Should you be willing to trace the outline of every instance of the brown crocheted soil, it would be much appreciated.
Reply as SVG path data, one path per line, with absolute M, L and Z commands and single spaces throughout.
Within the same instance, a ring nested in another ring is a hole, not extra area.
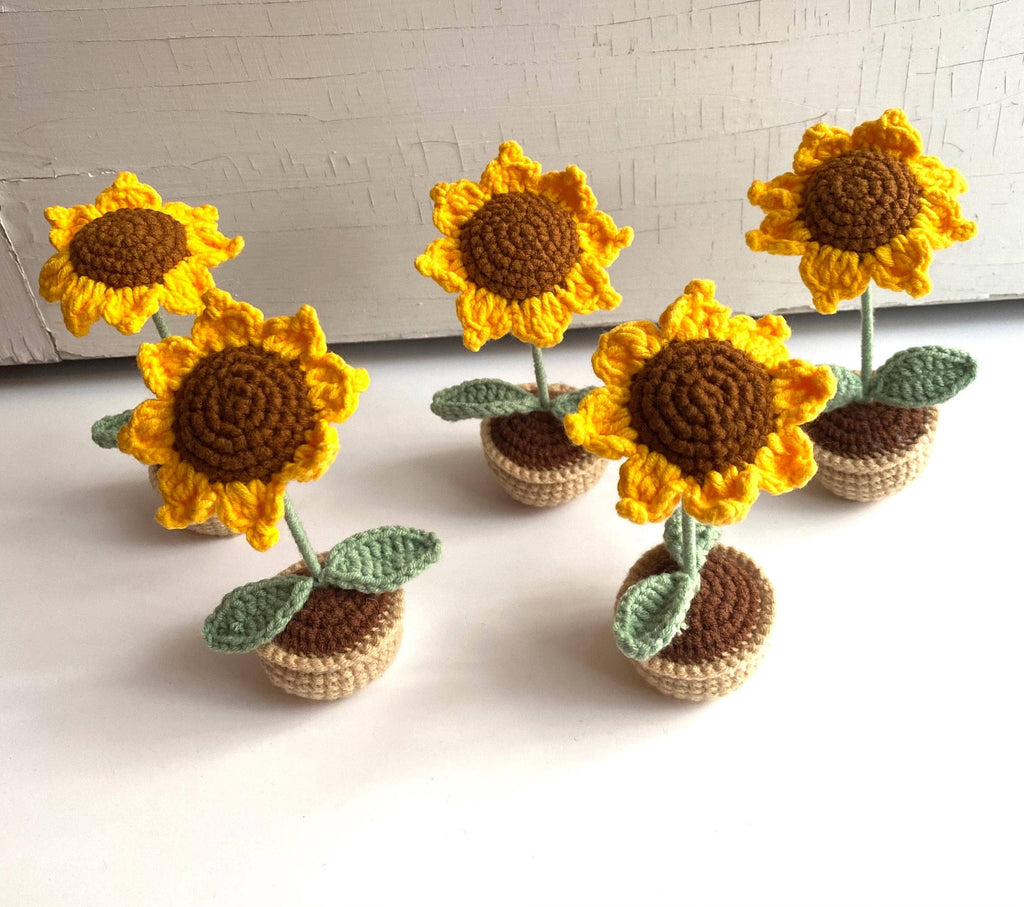
M 293 459 L 298 448 L 305 443 L 306 433 L 312 426 L 314 413 L 301 367 L 275 353 L 251 346 L 232 347 L 204 356 L 184 379 L 174 398 L 173 429 L 175 448 L 183 460 L 212 482 L 269 480 Z
M 699 339 L 671 343 L 650 359 L 632 380 L 629 406 L 632 427 L 637 430 L 641 442 L 680 467 L 683 473 L 700 481 L 711 471 L 723 472 L 729 465 L 751 463 L 774 429 L 775 421 L 770 375 L 750 356 L 725 341 Z
M 277 645 L 291 653 L 304 656 L 324 657 L 344 653 L 375 634 L 384 632 L 394 623 L 395 611 L 401 596 L 400 590 L 376 594 L 369 594 L 351 590 L 318 587 L 314 589 L 306 603 L 274 640 Z M 303 570 L 302 575 L 308 575 L 308 570 Z
M 580 253 L 576 222 L 568 210 L 556 202 L 542 195 L 525 192 L 513 192 L 494 196 L 472 215 L 460 229 L 459 238 L 462 259 L 471 282 L 511 301 L 520 301 L 537 296 L 561 286 Z
M 720 546 L 712 549 L 701 572 L 701 587 L 687 614 L 687 629 L 680 631 L 669 645 L 657 653 L 658 657 L 680 664 L 698 664 L 715 659 L 738 647 L 754 633 L 759 623 L 762 605 L 762 596 L 757 577 L 749 572 L 744 564 L 733 559 L 727 550 Z M 665 546 L 661 545 L 644 554 L 634 567 L 637 572 L 636 580 L 678 569 Z
M 905 408 L 876 402 L 866 403 L 853 402 L 821 415 L 803 428 L 814 443 L 835 454 L 849 457 L 870 458 L 908 449 L 920 439 L 927 426 L 927 409 Z
M 563 423 L 549 413 L 537 411 L 529 413 L 495 417 L 490 420 L 490 438 L 499 451 L 518 466 L 534 470 L 558 469 L 574 464 L 588 455 L 585 449 L 572 443 L 565 434 Z M 549 395 L 552 399 L 565 392 L 552 390 Z
M 189 255 L 185 228 L 179 221 L 162 211 L 126 208 L 112 211 L 84 225 L 69 243 L 69 258 L 75 272 L 114 288 L 145 286 L 162 283 L 164 275 Z
M 894 155 L 880 149 L 873 148 L 846 152 L 825 162 L 808 178 L 804 194 L 801 217 L 815 241 L 838 249 L 866 254 L 907 232 L 920 209 L 921 188 L 907 165 Z

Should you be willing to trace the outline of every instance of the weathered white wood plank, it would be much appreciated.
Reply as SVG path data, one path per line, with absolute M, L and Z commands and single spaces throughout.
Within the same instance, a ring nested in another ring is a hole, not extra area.
M 31 277 L 49 254 L 42 208 L 91 200 L 118 169 L 134 169 L 167 197 L 219 206 L 223 231 L 244 234 L 247 250 L 216 273 L 224 287 L 275 315 L 312 302 L 333 341 L 456 333 L 453 300 L 413 271 L 412 260 L 434 236 L 428 192 L 434 181 L 477 176 L 503 139 L 515 138 L 550 170 L 575 162 L 587 170 L 603 209 L 638 232 L 610 273 L 626 300 L 620 310 L 587 319 L 588 325 L 656 315 L 695 275 L 715 278 L 724 302 L 749 312 L 808 307 L 794 260 L 752 254 L 742 237 L 760 218 L 744 197 L 750 182 L 786 171 L 805 126 L 824 118 L 849 128 L 891 106 L 903 106 L 925 135 L 928 151 L 966 173 L 972 190 L 962 199 L 966 213 L 980 222 L 979 238 L 936 256 L 932 302 L 1024 295 L 1024 3 L 945 0 L 821 0 L 729 2 L 725 0 L 499 3 L 462 0 L 203 3 L 65 2 L 58 8 L 35 0 L 0 14 L 0 92 L 15 99 L 0 108 L 0 199 L 13 247 Z M 100 325 L 81 341 L 63 331 L 56 307 L 40 303 L 61 355 L 130 355 L 138 343 Z M 908 297 L 881 294 L 880 303 L 907 303 Z

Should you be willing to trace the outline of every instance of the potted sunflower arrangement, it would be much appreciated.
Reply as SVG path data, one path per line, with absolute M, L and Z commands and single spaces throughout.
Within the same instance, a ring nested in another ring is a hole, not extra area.
M 153 190 L 123 173 L 93 206 L 47 210 L 57 254 L 44 267 L 40 282 L 45 297 L 61 302 L 68 328 L 80 336 L 101 316 L 127 334 L 136 332 L 152 317 L 163 339 L 140 346 L 136 362 L 152 398 L 93 427 L 97 444 L 118 447 L 153 469 L 162 503 L 155 518 L 170 530 L 217 523 L 263 552 L 279 541 L 278 523 L 284 519 L 303 559 L 276 576 L 233 589 L 207 619 L 202 633 L 211 649 L 234 653 L 256 651 L 271 682 L 288 692 L 308 699 L 327 700 L 349 696 L 382 674 L 394 660 L 402 637 L 403 585 L 439 559 L 441 545 L 434 533 L 397 526 L 380 527 L 353 535 L 317 555 L 286 492 L 288 482 L 320 479 L 338 454 L 338 436 L 333 424 L 349 419 L 370 379 L 329 350 L 314 308 L 303 305 L 294 316 L 265 319 L 258 309 L 213 287 L 207 270 L 220 254 L 241 249 L 241 240 L 219 243 L 213 208 L 189 222 L 180 203 L 163 206 Z M 196 316 L 188 336 L 170 336 L 158 308 Z M 167 268 L 162 275 L 143 261 L 158 261 Z
M 933 345 L 899 351 L 876 369 L 873 363 L 874 316 L 870 284 L 920 297 L 932 291 L 928 271 L 934 251 L 974 237 L 977 225 L 963 218 L 957 197 L 968 187 L 961 173 L 924 154 L 922 139 L 901 110 L 891 108 L 878 119 L 862 123 L 850 132 L 821 123 L 807 130 L 794 156 L 793 169 L 765 183 L 755 180 L 747 195 L 766 214 L 760 227 L 746 234 L 747 245 L 754 251 L 801 256 L 800 274 L 819 313 L 834 314 L 840 301 L 861 296 L 861 362 L 859 372 L 833 365 L 839 387 L 826 412 L 808 426 L 823 485 L 838 496 L 857 501 L 872 501 L 889 496 L 913 482 L 928 463 L 938 422 L 938 404 L 948 401 L 975 380 L 978 364 L 967 352 Z
M 46 208 L 45 216 L 50 225 L 49 239 L 56 251 L 44 264 L 39 275 L 39 292 L 46 301 L 60 304 L 65 327 L 76 337 L 83 337 L 100 318 L 123 334 L 137 334 L 151 320 L 162 339 L 171 336 L 162 310 L 178 315 L 195 315 L 203 309 L 202 295 L 215 285 L 210 269 L 238 255 L 245 243 L 240 235 L 230 239 L 218 231 L 219 211 L 209 204 L 194 208 L 182 202 L 164 202 L 158 192 L 130 172 L 120 172 L 111 186 L 99 193 L 93 204 Z M 130 416 L 131 410 L 99 419 L 92 427 L 92 440 L 103 449 L 117 447 L 117 433 Z M 190 528 L 205 535 L 233 535 L 218 518 L 213 517 Z M 156 487 L 156 468 L 150 468 L 150 481 Z
M 568 437 L 599 457 L 625 460 L 620 469 L 618 514 L 636 523 L 666 521 L 663 543 L 646 552 L 631 568 L 617 595 L 613 630 L 620 651 L 634 662 L 641 676 L 662 693 L 685 700 L 711 700 L 735 690 L 753 673 L 763 658 L 776 611 L 772 586 L 758 566 L 742 552 L 718 543 L 721 526 L 742 521 L 761 490 L 777 495 L 803 486 L 816 473 L 811 441 L 800 427 L 816 417 L 835 393 L 836 381 L 831 369 L 790 358 L 784 343 L 790 331 L 780 316 L 735 316 L 715 299 L 713 282 L 695 279 L 655 323 L 640 320 L 623 324 L 602 335 L 593 358 L 594 372 L 604 385 L 589 392 L 564 422 Z
M 631 228 L 618 228 L 608 215 L 600 211 L 583 172 L 573 165 L 556 172 L 543 172 L 540 164 L 526 157 L 517 142 L 504 142 L 477 182 L 466 180 L 433 186 L 433 222 L 441 234 L 414 263 L 418 271 L 457 296 L 456 311 L 462 327 L 464 345 L 475 353 L 487 342 L 509 334 L 531 346 L 535 382 L 518 385 L 492 378 L 474 379 L 435 393 L 430 409 L 446 422 L 480 418 L 484 457 L 501 487 L 513 498 L 527 505 L 546 507 L 564 503 L 587 491 L 603 473 L 606 463 L 567 439 L 562 422 L 588 390 L 547 382 L 542 350 L 559 344 L 574 315 L 614 309 L 622 298 L 611 286 L 606 269 L 633 239 Z

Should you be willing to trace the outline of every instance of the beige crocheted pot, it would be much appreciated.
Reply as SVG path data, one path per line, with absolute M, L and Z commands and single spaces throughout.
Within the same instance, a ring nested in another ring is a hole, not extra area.
M 336 700 L 350 696 L 382 675 L 394 661 L 402 639 L 404 608 L 404 594 L 402 589 L 376 594 L 348 590 L 315 588 L 307 602 L 275 639 L 260 646 L 255 650 L 270 681 L 291 694 L 314 700 Z M 309 574 L 305 562 L 297 562 L 279 575 Z
M 502 488 L 514 499 L 524 504 L 537 507 L 549 507 L 563 504 L 585 493 L 596 483 L 607 467 L 608 460 L 597 457 L 569 440 L 560 421 L 549 413 L 533 412 L 485 419 L 481 423 L 481 436 L 486 462 Z M 553 384 L 548 387 L 552 398 L 575 389 L 570 385 Z M 536 393 L 536 384 L 523 384 L 523 388 Z
M 938 407 L 906 408 L 874 403 L 851 403 L 822 415 L 804 428 L 814 443 L 814 456 L 818 466 L 817 475 L 822 485 L 836 495 L 853 501 L 868 502 L 888 497 L 906 487 L 922 473 L 931 455 L 939 414 Z
M 669 645 L 647 661 L 634 663 L 639 674 L 660 692 L 679 699 L 697 701 L 720 698 L 741 686 L 763 661 L 775 615 L 774 590 L 757 565 L 743 553 L 731 547 L 718 545 L 711 551 L 701 572 L 701 587 L 688 612 L 687 629 L 680 631 Z M 646 577 L 675 570 L 677 566 L 662 543 L 649 550 L 633 565 L 617 595 L 617 599 L 633 584 Z
M 202 523 L 189 524 L 185 529 L 200 534 L 221 537 L 227 537 L 237 535 L 234 531 L 228 528 L 215 514 Z M 157 478 L 157 473 L 160 467 L 156 465 L 149 465 L 148 470 L 148 478 L 153 489 L 159 493 Z

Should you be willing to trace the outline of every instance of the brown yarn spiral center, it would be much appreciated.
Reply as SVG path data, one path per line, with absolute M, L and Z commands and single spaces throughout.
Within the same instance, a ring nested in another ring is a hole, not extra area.
M 173 429 L 176 449 L 182 459 L 212 482 L 249 481 L 256 479 L 267 482 L 294 458 L 315 418 L 302 368 L 275 353 L 252 346 L 230 348 L 205 356 L 185 378 L 175 395 Z
M 814 240 L 824 245 L 861 254 L 869 253 L 909 230 L 920 208 L 921 188 L 907 165 L 892 154 L 874 148 L 843 153 L 825 162 L 809 177 L 805 188 L 801 216 Z
M 494 196 L 469 218 L 461 228 L 459 238 L 463 261 L 469 278 L 473 283 L 511 301 L 523 301 L 560 287 L 579 256 L 580 250 L 575 220 L 566 208 L 542 195 L 524 192 L 513 192 Z
M 315 587 L 303 607 L 295 614 L 282 632 L 274 639 L 275 643 L 287 651 L 298 655 L 323 657 L 343 653 L 386 626 L 392 621 L 396 605 L 401 595 L 400 591 L 371 594 L 331 587 Z
M 180 262 L 189 256 L 185 227 L 173 217 L 158 210 L 126 208 L 109 212 L 83 226 L 70 241 L 69 256 L 75 272 L 114 288 L 146 286 L 163 282 L 163 276 Z
M 758 362 L 726 341 L 700 339 L 671 343 L 650 359 L 633 379 L 629 404 L 632 427 L 637 430 L 641 442 L 680 467 L 683 473 L 700 481 L 711 471 L 723 472 L 730 465 L 742 466 L 752 461 L 774 428 L 775 420 L 770 376 Z

